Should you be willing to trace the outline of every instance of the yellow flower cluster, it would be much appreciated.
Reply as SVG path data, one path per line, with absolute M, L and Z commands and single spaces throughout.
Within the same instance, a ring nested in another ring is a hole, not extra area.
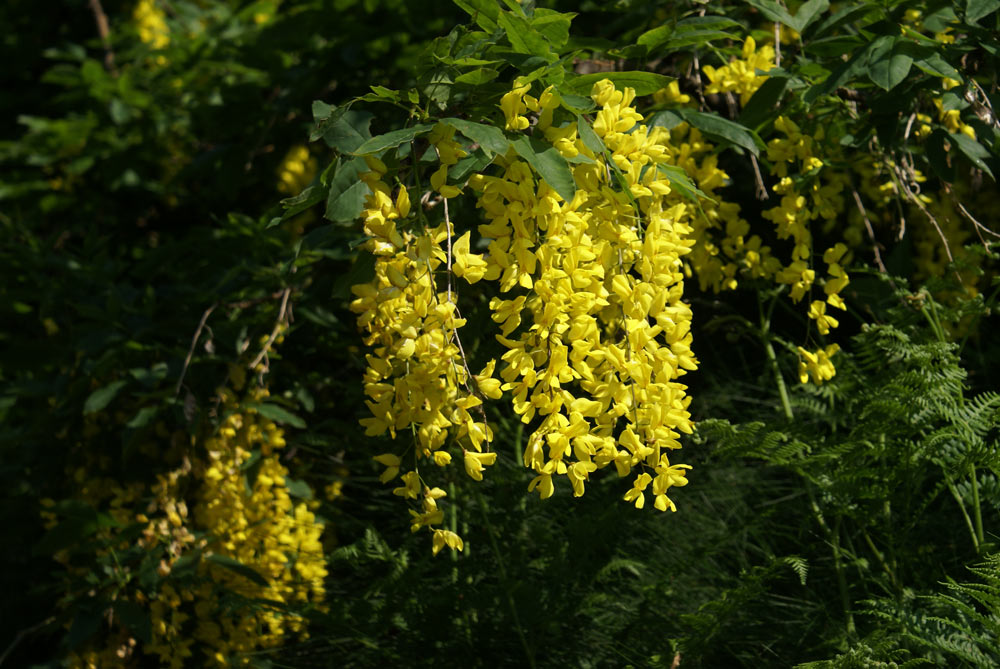
M 139 0 L 134 9 L 133 14 L 140 40 L 156 50 L 162 49 L 170 44 L 170 31 L 165 19 L 165 14 L 156 4 L 155 0 Z
M 754 39 L 748 36 L 745 41 L 742 51 L 742 58 L 732 60 L 726 65 L 716 68 L 707 64 L 702 68 L 710 83 L 705 88 L 705 93 L 710 94 L 733 92 L 740 96 L 740 104 L 745 105 L 753 95 L 768 78 L 759 72 L 769 72 L 775 65 L 775 51 L 773 46 L 765 44 L 758 48 Z
M 469 252 L 470 238 L 468 232 L 455 240 L 450 220 L 430 229 L 426 224 L 412 232 L 397 226 L 411 215 L 408 189 L 402 185 L 394 197 L 388 185 L 381 180 L 387 169 L 379 160 L 368 158 L 371 171 L 361 176 L 370 189 L 363 215 L 367 250 L 375 255 L 375 276 L 370 282 L 352 287 L 356 298 L 350 307 L 359 315 L 358 324 L 368 332 L 364 342 L 374 349 L 366 358 L 365 390 L 372 417 L 361 420 L 369 436 L 406 430 L 412 433 L 416 459 L 430 459 L 436 466 L 445 467 L 453 460 L 445 445 L 452 427 L 464 453 L 465 468 L 471 476 L 481 478 L 481 466 L 492 464 L 497 455 L 482 451 L 494 437 L 482 409 L 482 396 L 497 396 L 498 383 L 492 378 L 492 365 L 479 375 L 473 375 L 462 352 L 458 331 L 465 323 L 458 310 L 456 276 L 472 284 L 482 279 L 485 264 L 479 256 Z M 446 496 L 442 489 L 425 486 L 421 495 L 416 461 L 408 479 L 406 498 L 421 499 L 421 511 L 413 511 L 412 530 L 428 527 L 435 533 L 435 553 L 443 544 L 461 550 L 462 540 L 433 527 L 444 521 L 436 500 Z M 458 196 L 459 188 L 447 184 L 447 168 L 465 154 L 453 139 L 454 129 L 439 125 L 430 136 L 442 164 L 430 181 L 442 199 Z M 380 478 L 384 483 L 396 477 L 403 464 L 399 455 L 385 454 L 375 459 L 387 467 Z
M 678 432 L 692 432 L 685 386 L 674 380 L 698 365 L 690 349 L 690 309 L 682 300 L 684 278 L 681 258 L 692 246 L 688 206 L 668 199 L 673 190 L 655 167 L 667 162 L 669 135 L 661 128 L 647 128 L 632 105 L 634 90 L 617 91 L 606 79 L 594 86 L 593 99 L 600 107 L 592 126 L 606 151 L 596 154 L 578 135 L 576 123 L 552 128 L 550 111 L 560 103 L 550 88 L 536 101 L 525 95 L 523 105 L 540 113 L 536 127 L 566 158 L 584 158 L 572 167 L 578 190 L 572 201 L 566 202 L 544 181 L 537 182 L 528 165 L 511 154 L 497 161 L 504 171 L 498 176 L 475 175 L 470 181 L 488 222 L 478 227 L 482 237 L 489 240 L 486 270 L 500 275 L 500 291 L 520 293 L 508 299 L 495 298 L 490 305 L 502 333 L 496 337 L 505 347 L 502 391 L 511 392 L 514 410 L 526 424 L 538 415 L 542 421 L 528 439 L 523 462 L 537 473 L 530 486 L 544 498 L 554 494 L 553 477 L 566 475 L 576 496 L 582 495 L 590 473 L 613 464 L 621 477 L 640 469 L 627 499 L 642 508 L 650 481 L 657 509 L 675 508 L 665 493 L 672 486 L 685 484 L 685 465 L 671 465 L 665 452 L 680 447 Z M 522 125 L 508 118 L 508 127 Z
M 172 454 L 182 453 L 178 467 L 158 476 L 151 488 L 141 483 L 122 485 L 107 477 L 92 478 L 84 467 L 76 471 L 80 498 L 106 511 L 121 528 L 138 525 L 142 529 L 136 544 L 159 557 L 157 585 L 150 588 L 130 566 L 119 566 L 117 601 L 129 601 L 148 612 L 151 642 L 142 645 L 120 624 L 116 624 L 100 648 L 87 649 L 71 656 L 71 667 L 118 666 L 138 651 L 156 658 L 159 666 L 179 668 L 196 664 L 215 666 L 246 665 L 252 652 L 281 644 L 288 635 L 305 636 L 304 619 L 293 610 L 310 606 L 322 608 L 326 567 L 320 538 L 325 525 L 314 516 L 315 502 L 292 500 L 287 483 L 288 472 L 277 457 L 285 442 L 281 428 L 245 405 L 264 401 L 266 388 L 249 389 L 242 401 L 229 388 L 220 390 L 220 407 L 225 417 L 217 433 L 199 442 L 173 439 Z M 105 551 L 126 551 L 130 542 L 115 535 L 117 528 L 101 529 Z M 70 577 L 82 577 L 85 567 L 73 565 L 65 551 L 57 556 L 66 566 Z M 174 580 L 173 572 L 184 563 L 197 563 L 196 571 L 183 575 L 185 586 Z M 242 387 L 242 370 L 234 369 L 233 388 Z M 54 523 L 53 513 L 45 512 L 49 525 Z
M 402 186 L 395 195 L 382 178 L 387 170 L 377 159 L 368 159 L 371 171 L 362 177 L 371 189 L 364 215 L 367 249 L 375 255 L 375 278 L 352 289 L 357 297 L 352 304 L 371 347 L 364 386 L 372 416 L 361 421 L 370 436 L 409 428 L 413 435 L 415 462 L 393 494 L 414 501 L 411 529 L 431 528 L 435 553 L 447 546 L 461 551 L 463 539 L 439 526 L 445 518 L 437 503 L 446 493 L 426 483 L 421 458 L 446 467 L 452 459 L 445 446 L 450 432 L 461 446 L 466 473 L 476 481 L 498 456 L 483 449 L 493 439 L 482 409 L 483 399 L 498 399 L 508 392 L 523 423 L 538 420 L 524 453 L 524 464 L 536 473 L 528 489 L 552 496 L 557 476 L 567 476 L 575 496 L 583 495 L 590 473 L 613 464 L 621 477 L 639 469 L 626 499 L 642 508 L 650 485 L 656 509 L 676 509 L 666 493 L 670 487 L 684 485 L 687 466 L 671 464 L 666 452 L 679 447 L 679 433 L 692 431 L 685 386 L 674 380 L 698 365 L 691 351 L 690 309 L 682 300 L 684 276 L 681 258 L 692 247 L 689 207 L 678 201 L 656 165 L 666 164 L 668 131 L 646 127 L 632 105 L 633 90 L 617 91 L 607 79 L 594 86 L 593 98 L 600 107 L 591 129 L 601 142 L 600 151 L 582 140 L 576 122 L 553 125 L 553 113 L 561 102 L 551 87 L 535 98 L 520 81 L 500 102 L 509 131 L 528 129 L 528 111 L 536 113 L 535 132 L 571 162 L 577 195 L 567 202 L 513 150 L 495 158 L 496 175 L 475 174 L 467 180 L 487 221 L 477 227 L 486 254 L 473 253 L 471 230 L 457 237 L 448 214 L 448 200 L 460 195 L 466 185 L 448 185 L 448 168 L 465 154 L 449 126 L 437 125 L 429 137 L 441 164 L 429 181 L 446 220 L 432 228 L 423 219 L 409 220 L 409 192 Z M 469 283 L 497 280 L 502 295 L 489 302 L 493 319 L 500 327 L 499 341 L 506 349 L 498 379 L 493 377 L 498 363 L 491 359 L 477 376 L 470 371 L 458 332 L 462 325 L 453 276 Z M 386 468 L 380 479 L 388 483 L 404 468 L 404 457 L 387 452 L 374 458 Z
M 296 195 L 309 186 L 315 177 L 317 170 L 317 161 L 315 157 L 310 155 L 308 148 L 303 145 L 296 145 L 289 150 L 279 166 L 277 171 L 279 192 L 291 196 Z

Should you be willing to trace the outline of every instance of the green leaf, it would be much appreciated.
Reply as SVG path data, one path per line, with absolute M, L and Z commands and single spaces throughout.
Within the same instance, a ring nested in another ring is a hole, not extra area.
M 114 607 L 114 612 L 117 617 L 128 629 L 133 637 L 143 643 L 149 643 L 152 637 L 151 632 L 151 620 L 145 608 L 136 602 L 125 600 L 120 600 L 115 602 Z
M 649 52 L 663 47 L 668 51 L 673 51 L 683 47 L 695 44 L 703 44 L 716 39 L 739 39 L 736 35 L 724 29 L 739 26 L 737 22 L 725 17 L 711 16 L 692 17 L 682 20 L 674 26 L 660 26 L 644 33 L 637 39 L 637 44 L 646 47 Z
M 925 146 L 928 162 L 938 178 L 946 182 L 951 183 L 955 181 L 956 174 L 954 165 L 949 162 L 946 146 L 949 142 L 949 134 L 941 128 L 936 128 L 927 139 Z
M 665 110 L 653 114 L 648 121 L 649 127 L 663 127 L 670 130 L 684 122 L 682 117 L 673 111 Z
M 158 407 L 143 407 L 126 423 L 126 427 L 133 428 L 139 428 L 144 427 L 149 424 L 151 420 L 155 417 L 158 411 Z
M 527 20 L 508 12 L 504 12 L 500 14 L 498 22 L 505 32 L 515 52 L 536 56 L 550 62 L 556 59 L 547 40 L 530 25 Z
M 270 587 L 270 583 L 254 569 L 230 557 L 216 554 L 207 555 L 207 560 L 246 578 L 254 583 L 263 587 Z
M 281 200 L 281 204 L 286 210 L 279 221 L 287 220 L 323 201 L 327 196 L 327 189 L 321 185 L 317 184 L 305 188 L 299 195 Z
M 93 392 L 87 399 L 84 404 L 83 413 L 86 414 L 94 413 L 102 410 L 111 402 L 118 393 L 128 382 L 124 380 L 119 380 L 105 386 Z
M 291 478 L 285 477 L 285 482 L 288 493 L 292 496 L 307 500 L 313 498 L 313 492 L 310 486 L 305 481 Z
M 634 88 L 637 96 L 649 95 L 669 85 L 675 78 L 654 73 L 637 71 L 630 71 L 626 72 L 608 72 L 596 73 L 574 77 L 563 83 L 559 91 L 577 95 L 589 96 L 595 83 L 608 79 L 620 90 L 626 87 Z
M 497 154 L 504 155 L 510 147 L 510 142 L 499 128 L 492 126 L 456 118 L 445 118 L 440 121 L 453 127 L 460 133 L 474 142 L 478 143 L 481 148 L 490 155 Z
M 764 143 L 756 133 L 740 124 L 721 117 L 717 115 L 687 110 L 676 110 L 689 123 L 703 132 L 726 140 L 749 151 L 755 156 L 759 156 L 760 148 L 764 147 Z
M 370 112 L 347 110 L 337 110 L 325 122 L 317 126 L 312 135 L 313 139 L 322 138 L 327 145 L 343 153 L 351 153 L 371 137 L 369 127 L 373 116 Z
M 327 201 L 326 210 L 324 216 L 329 220 L 340 223 L 355 221 L 361 214 L 364 208 L 365 200 L 370 190 L 366 183 L 357 181 L 341 192 L 336 193 L 331 189 Z
M 800 6 L 795 16 L 791 16 L 776 0 L 746 0 L 747 3 L 756 8 L 770 20 L 782 23 L 800 33 L 809 25 L 823 12 L 829 7 L 829 0 L 810 0 Z
M 479 68 L 465 73 L 456 77 L 454 82 L 458 84 L 479 85 L 486 83 L 493 80 L 499 75 L 499 71 L 493 68 Z
M 949 133 L 950 141 L 978 168 L 995 180 L 995 177 L 989 167 L 983 160 L 991 158 L 992 154 L 978 142 L 961 133 Z
M 375 154 L 400 145 L 406 142 L 412 141 L 415 137 L 429 131 L 433 126 L 429 124 L 419 124 L 411 127 L 393 131 L 372 138 L 366 141 L 350 152 L 356 155 L 362 155 Z
M 305 421 L 281 406 L 273 403 L 248 403 L 248 408 L 256 409 L 260 415 L 275 422 L 289 425 L 296 428 L 302 429 L 306 427 Z
M 808 105 L 819 98 L 833 92 L 849 81 L 866 66 L 872 47 L 871 44 L 868 48 L 856 50 L 849 60 L 832 72 L 822 81 L 811 86 L 802 96 L 803 102 Z
M 495 0 L 454 0 L 455 4 L 470 15 L 473 20 L 484 30 L 489 33 L 493 33 L 497 30 L 498 26 L 497 22 L 500 14 L 500 9 Z
M 880 39 L 881 44 L 870 54 L 868 75 L 872 82 L 887 91 L 891 90 L 905 79 L 911 68 L 913 61 L 911 56 L 907 51 L 909 42 L 904 38 L 898 37 L 884 42 Z
M 562 13 L 554 10 L 542 8 L 537 8 L 530 22 L 531 26 L 547 39 L 555 48 L 562 48 L 568 41 L 571 21 L 577 14 L 573 13 Z
M 764 83 L 753 95 L 743 108 L 739 118 L 740 123 L 750 128 L 756 128 L 763 124 L 773 113 L 777 104 L 783 95 L 789 82 L 787 77 L 769 77 Z
M 566 202 L 571 201 L 577 189 L 568 163 L 558 150 L 534 138 L 522 136 L 511 142 L 515 150 Z
M 914 64 L 921 70 L 930 75 L 944 78 L 945 77 L 959 81 L 964 79 L 960 73 L 938 53 L 934 53 L 929 56 L 915 61 Z
M 705 199 L 715 202 L 715 200 L 703 192 L 695 186 L 688 176 L 685 170 L 677 166 L 664 164 L 657 164 L 657 169 L 658 173 L 665 177 L 678 192 L 688 199 L 696 203 L 701 199 Z
M 363 158 L 355 158 L 344 163 L 338 163 L 330 184 L 325 214 L 326 219 L 337 222 L 350 222 L 356 220 L 360 215 L 364 207 L 365 198 L 368 194 L 370 189 L 364 182 L 360 181 L 360 174 L 369 170 Z
M 966 21 L 973 24 L 977 23 L 980 19 L 990 14 L 1000 8 L 1000 0 L 966 0 Z
M 606 151 L 606 147 L 601 138 L 595 133 L 590 124 L 582 115 L 577 115 L 577 130 L 581 139 L 585 146 L 596 154 L 601 154 Z

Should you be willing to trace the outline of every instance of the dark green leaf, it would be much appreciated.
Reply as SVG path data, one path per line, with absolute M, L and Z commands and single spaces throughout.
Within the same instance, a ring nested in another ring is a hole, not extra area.
M 964 80 L 959 72 L 938 53 L 934 53 L 926 57 L 915 61 L 914 64 L 921 70 L 930 75 L 944 78 L 945 77 L 960 81 Z
M 966 21 L 975 24 L 982 18 L 990 14 L 1000 8 L 1000 0 L 966 0 Z
M 216 554 L 207 555 L 207 560 L 231 571 L 263 587 L 269 587 L 270 583 L 254 569 L 230 557 Z
M 319 184 L 315 184 L 308 187 L 295 197 L 283 199 L 280 203 L 286 210 L 278 222 L 285 221 L 312 207 L 321 202 L 327 197 L 328 193 L 326 188 Z
M 369 127 L 373 115 L 368 112 L 348 110 L 341 112 L 337 110 L 322 128 L 318 127 L 313 134 L 322 138 L 327 145 L 343 153 L 351 153 L 371 137 Z
M 637 71 L 627 72 L 608 72 L 596 73 L 574 77 L 563 83 L 559 88 L 561 92 L 579 95 L 590 95 L 594 84 L 605 79 L 609 79 L 620 90 L 626 87 L 632 87 L 638 96 L 649 95 L 669 85 L 675 78 L 654 73 Z
M 510 146 L 510 142 L 499 128 L 492 126 L 456 118 L 446 118 L 440 121 L 453 127 L 460 133 L 469 139 L 477 143 L 490 155 L 497 154 L 502 155 L 506 153 Z
M 695 186 L 683 169 L 673 165 L 657 164 L 657 172 L 670 181 L 675 190 L 691 201 L 698 203 L 700 198 L 707 199 L 715 203 L 715 201 Z
M 479 68 L 470 71 L 456 77 L 454 82 L 458 84 L 479 85 L 486 83 L 493 80 L 499 75 L 499 71 L 493 68 Z
M 575 194 L 576 188 L 572 173 L 567 162 L 557 149 L 534 138 L 522 136 L 512 142 L 514 149 L 548 184 L 555 191 L 567 202 L 571 200 Z
M 946 182 L 951 183 L 955 181 L 955 169 L 953 164 L 949 160 L 946 144 L 949 143 L 949 134 L 942 129 L 938 128 L 932 132 L 925 142 L 926 154 L 931 167 L 937 177 Z
M 822 81 L 812 86 L 802 95 L 803 103 L 810 104 L 819 98 L 835 91 L 853 78 L 860 71 L 866 67 L 872 46 L 867 47 L 869 48 L 856 50 L 849 60 L 832 72 Z
M 115 602 L 114 607 L 114 613 L 130 632 L 132 636 L 142 643 L 149 643 L 151 640 L 151 620 L 145 608 L 138 603 L 126 600 L 120 600 Z
M 292 496 L 307 500 L 313 498 L 313 492 L 309 485 L 304 481 L 302 480 L 285 477 L 285 482 L 288 493 Z
M 479 26 L 488 33 L 492 33 L 497 30 L 498 26 L 497 22 L 500 14 L 500 9 L 495 0 L 454 0 L 455 4 L 468 13 Z
M 355 148 L 351 153 L 355 155 L 366 155 L 379 153 L 387 149 L 396 147 L 403 143 L 411 141 L 416 137 L 429 131 L 433 126 L 429 124 L 419 124 L 411 127 L 393 131 L 371 138 Z
M 596 154 L 601 154 L 606 151 L 606 147 L 600 137 L 596 134 L 587 120 L 581 115 L 577 115 L 577 130 L 582 141 L 586 147 Z
M 914 61 L 907 51 L 909 42 L 900 36 L 883 42 L 871 53 L 869 62 L 868 75 L 872 82 L 887 91 L 891 90 L 905 79 Z
M 360 215 L 364 208 L 365 199 L 370 190 L 366 183 L 357 181 L 341 192 L 335 194 L 334 190 L 330 190 L 325 213 L 325 218 L 335 222 L 348 222 L 356 220 Z
M 547 40 L 538 32 L 523 18 L 507 12 L 502 12 L 499 17 L 498 22 L 505 32 L 512 46 L 516 52 L 536 56 L 550 62 L 556 58 Z
M 530 22 L 532 27 L 547 39 L 555 48 L 562 48 L 568 40 L 571 21 L 575 13 L 562 13 L 549 9 L 537 8 Z
M 133 428 L 139 428 L 144 427 L 149 424 L 151 420 L 155 417 L 158 411 L 158 407 L 144 407 L 137 412 L 126 424 L 126 427 Z
M 978 142 L 963 134 L 959 133 L 948 134 L 951 142 L 978 168 L 988 174 L 992 178 L 996 179 L 989 167 L 984 161 L 991 157 L 991 153 Z
M 650 118 L 648 124 L 651 127 L 663 127 L 670 130 L 684 122 L 683 118 L 673 111 L 665 110 L 653 114 Z
M 293 427 L 302 429 L 306 427 L 305 421 L 281 406 L 273 403 L 251 403 L 246 406 L 257 410 L 260 415 L 277 423 L 287 424 Z
M 756 156 L 764 145 L 760 137 L 753 131 L 742 125 L 716 115 L 688 110 L 678 110 L 679 114 L 689 123 L 703 132 L 728 141 L 749 151 Z
M 105 386 L 93 392 L 87 399 L 84 404 L 83 413 L 86 414 L 94 413 L 102 410 L 111 402 L 118 393 L 128 382 L 124 380 L 119 380 Z
M 764 83 L 753 95 L 744 107 L 739 118 L 741 124 L 750 128 L 755 128 L 761 125 L 774 113 L 775 107 L 786 90 L 789 79 L 784 77 L 770 77 Z

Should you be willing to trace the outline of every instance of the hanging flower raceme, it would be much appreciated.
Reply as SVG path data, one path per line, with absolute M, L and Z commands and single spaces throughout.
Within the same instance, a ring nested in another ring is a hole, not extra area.
M 439 212 L 439 222 L 429 223 L 421 211 L 411 216 L 407 186 L 392 189 L 384 180 L 388 169 L 374 157 L 362 178 L 371 190 L 363 214 L 367 249 L 376 257 L 373 280 L 353 287 L 353 307 L 370 349 L 364 387 L 372 417 L 361 419 L 368 435 L 407 435 L 403 452 L 377 455 L 384 483 L 403 473 L 403 483 L 392 492 L 411 503 L 411 529 L 430 529 L 435 553 L 446 547 L 461 551 L 465 542 L 452 530 L 443 529 L 445 491 L 433 484 L 436 467 L 448 467 L 458 455 L 468 477 L 480 482 L 497 459 L 483 402 L 509 397 L 516 415 L 533 426 L 522 459 L 535 473 L 528 487 L 546 497 L 554 493 L 559 477 L 565 477 L 574 495 L 583 495 L 593 472 L 613 465 L 620 476 L 648 477 L 656 509 L 675 509 L 667 490 L 686 484 L 686 465 L 672 465 L 666 454 L 679 447 L 679 434 L 693 431 L 685 387 L 677 379 L 698 366 L 691 349 L 691 310 L 683 301 L 685 256 L 691 250 L 693 208 L 675 193 L 659 169 L 675 156 L 669 130 L 647 127 L 633 105 L 634 93 L 602 80 L 592 91 L 598 109 L 582 140 L 580 120 L 556 121 L 561 100 L 551 86 L 533 97 L 528 83 L 518 82 L 500 103 L 509 132 L 529 130 L 569 160 L 577 193 L 567 201 L 512 149 L 494 157 L 491 168 L 460 183 L 451 182 L 452 167 L 467 154 L 450 125 L 438 123 L 427 136 L 439 166 L 431 167 L 430 190 L 422 200 Z M 459 279 L 468 284 L 495 280 L 501 293 L 488 303 L 505 353 L 474 374 L 460 340 L 464 320 L 458 310 Z M 458 228 L 449 216 L 449 202 L 468 190 L 474 191 L 483 221 L 474 230 Z

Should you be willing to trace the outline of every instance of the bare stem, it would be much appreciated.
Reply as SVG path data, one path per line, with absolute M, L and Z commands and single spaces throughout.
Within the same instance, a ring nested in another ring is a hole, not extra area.
M 188 352 L 184 361 L 180 375 L 176 383 L 174 397 L 178 396 L 185 376 L 193 355 L 198 340 L 202 331 L 206 327 L 207 320 L 213 311 L 217 308 L 219 303 L 215 302 L 204 311 L 190 344 Z
M 283 324 L 285 324 L 288 304 L 291 288 L 287 287 L 282 292 L 282 300 L 279 309 L 279 313 L 272 331 L 262 349 L 252 362 L 247 367 L 252 370 L 255 369 L 267 354 L 273 344 L 279 333 Z
M 112 75 L 117 76 L 118 74 L 115 62 L 115 56 L 111 45 L 109 24 L 108 19 L 99 0 L 89 0 L 89 6 L 94 16 L 100 38 L 105 51 L 104 63 L 106 68 Z

